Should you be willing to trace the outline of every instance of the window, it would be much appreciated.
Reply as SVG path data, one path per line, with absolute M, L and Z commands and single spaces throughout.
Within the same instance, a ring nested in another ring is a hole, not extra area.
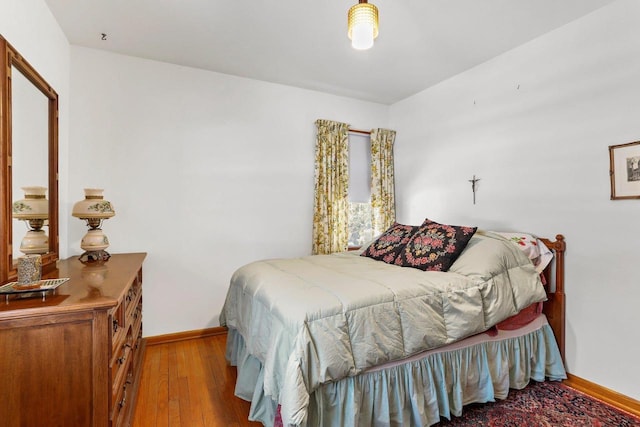
M 359 247 L 366 243 L 373 238 L 373 230 L 371 220 L 372 215 L 371 204 L 371 166 L 370 134 L 351 132 L 349 134 L 349 213 L 348 217 L 349 227 L 349 238 L 348 243 L 349 247 Z
M 371 206 L 371 202 L 349 202 L 349 240 L 348 244 L 350 248 L 354 248 L 361 247 L 373 238 L 373 231 L 371 218 L 372 214 Z

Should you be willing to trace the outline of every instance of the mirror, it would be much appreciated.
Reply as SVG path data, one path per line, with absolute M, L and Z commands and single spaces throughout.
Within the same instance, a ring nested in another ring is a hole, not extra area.
M 34 186 L 48 187 L 48 150 L 43 150 L 42 145 L 48 139 L 48 98 L 41 92 L 16 68 L 12 66 L 11 75 L 12 94 L 11 113 L 12 159 L 12 202 L 24 198 L 26 188 Z M 29 231 L 28 222 L 23 220 L 18 220 L 14 217 L 12 222 L 13 250 L 13 257 L 15 262 L 16 254 L 22 254 L 21 247 L 22 237 Z M 34 253 L 48 252 L 48 249 L 25 249 Z M 44 234 L 48 231 L 45 225 L 40 234 Z M 23 246 L 28 247 L 27 243 Z
M 25 247 L 21 248 L 21 243 L 28 231 L 34 229 L 32 221 L 16 219 L 12 214 L 12 206 L 14 202 L 25 199 L 24 187 L 46 187 L 45 196 L 48 201 L 48 212 L 40 222 L 45 224 L 41 229 L 48 237 L 41 248 L 29 253 L 41 253 L 43 274 L 55 269 L 55 264 L 59 257 L 58 244 L 58 181 L 57 177 L 58 159 L 58 95 L 36 71 L 5 39 L 0 36 L 0 163 L 2 167 L 0 187 L 2 191 L 0 200 L 2 208 L 0 216 L 3 231 L 0 249 L 0 283 L 16 280 L 17 274 L 16 260 L 25 253 Z

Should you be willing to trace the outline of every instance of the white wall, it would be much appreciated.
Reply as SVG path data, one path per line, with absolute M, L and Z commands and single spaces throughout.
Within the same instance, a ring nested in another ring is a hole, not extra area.
M 69 190 L 73 201 L 83 198 L 83 187 L 96 186 L 105 189 L 105 197 L 115 204 L 116 216 L 105 222 L 103 229 L 110 239 L 112 253 L 143 251 L 149 253 L 145 263 L 144 336 L 150 336 L 216 326 L 232 273 L 243 264 L 262 258 L 298 256 L 311 253 L 315 119 L 324 118 L 346 122 L 357 128 L 386 127 L 389 107 L 315 92 L 73 46 L 71 51 L 72 119 Z M 79 241 L 87 228 L 77 219 L 70 226 L 70 250 L 80 254 Z
M 43 77 L 56 91 L 59 96 L 59 194 L 60 204 L 59 229 L 61 258 L 67 257 L 67 212 L 64 205 L 67 195 L 67 163 L 69 120 L 69 56 L 70 46 L 61 29 L 54 18 L 44 0 L 3 0 L 0 4 L 0 33 Z M 20 191 L 19 198 L 24 195 Z
M 397 130 L 396 161 L 399 220 L 418 223 L 427 217 L 444 222 L 479 226 L 486 229 L 515 230 L 551 237 L 561 232 L 567 239 L 566 267 L 567 319 L 567 366 L 571 373 L 640 400 L 640 364 L 636 361 L 640 348 L 637 329 L 640 324 L 640 289 L 637 262 L 640 251 L 640 200 L 610 201 L 608 146 L 640 140 L 640 37 L 637 24 L 640 1 L 622 0 L 390 107 L 390 127 Z M 470 180 L 474 174 L 480 178 L 476 205 L 472 204 Z

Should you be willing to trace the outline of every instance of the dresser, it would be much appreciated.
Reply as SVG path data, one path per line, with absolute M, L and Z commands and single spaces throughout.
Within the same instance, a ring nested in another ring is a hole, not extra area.
M 70 278 L 53 292 L 45 295 L 35 294 L 28 298 L 16 296 L 0 299 L 0 424 L 4 427 L 49 427 L 128 426 L 132 416 L 141 373 L 144 345 L 142 338 L 142 267 L 146 253 L 114 254 L 104 263 L 83 264 L 75 257 L 59 262 L 56 270 L 44 278 Z

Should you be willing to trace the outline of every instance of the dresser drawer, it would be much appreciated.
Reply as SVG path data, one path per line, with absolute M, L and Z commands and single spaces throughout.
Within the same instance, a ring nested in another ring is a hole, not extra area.
M 131 325 L 133 332 L 133 336 L 135 340 L 135 338 L 141 330 L 142 322 L 142 295 L 139 295 L 139 300 L 131 315 Z
M 115 390 L 119 388 L 126 374 L 126 368 L 128 365 L 129 361 L 132 357 L 132 345 L 127 342 L 122 345 L 122 346 L 116 354 L 112 361 L 110 366 L 111 376 L 111 380 L 112 388 Z
M 112 355 L 116 354 L 121 346 L 126 334 L 127 329 L 126 320 L 125 307 L 122 301 L 111 311 L 110 320 L 110 327 L 111 345 L 112 343 L 111 352 Z
M 133 348 L 132 361 L 134 369 L 140 369 L 142 365 L 142 358 L 143 354 L 142 349 L 142 329 L 141 326 L 134 341 Z
M 123 424 L 123 418 L 128 412 L 133 400 L 132 385 L 134 377 L 133 374 L 131 361 L 130 360 L 125 363 L 123 371 L 125 374 L 122 379 L 117 388 L 114 388 L 112 395 L 112 401 L 111 416 L 112 426 L 119 426 Z
M 125 299 L 125 308 L 126 316 L 129 317 L 133 314 L 137 305 L 140 296 L 142 292 L 141 273 L 139 273 L 133 281 L 129 289 L 126 294 Z

